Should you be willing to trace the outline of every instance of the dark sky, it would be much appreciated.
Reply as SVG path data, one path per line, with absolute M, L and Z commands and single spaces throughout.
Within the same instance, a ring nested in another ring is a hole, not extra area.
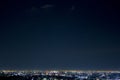
M 120 25 L 119 2 L 114 0 L 103 0 L 105 1 L 99 0 L 69 0 L 64 1 L 60 0 L 3 0 L 3 2 L 0 2 L 0 69 L 76 69 L 91 70 L 95 69 L 100 70 L 107 69 L 120 70 L 120 63 L 119 65 L 120 59 Z

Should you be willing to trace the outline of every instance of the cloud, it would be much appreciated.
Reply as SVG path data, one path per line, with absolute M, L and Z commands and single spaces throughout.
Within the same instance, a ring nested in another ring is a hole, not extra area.
M 75 6 L 72 6 L 71 9 L 72 11 L 75 10 Z
M 54 5 L 48 4 L 41 6 L 41 8 L 45 9 L 54 7 Z

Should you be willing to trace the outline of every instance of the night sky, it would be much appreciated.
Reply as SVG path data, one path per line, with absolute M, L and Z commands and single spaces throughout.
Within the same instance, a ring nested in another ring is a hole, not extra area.
M 4 0 L 0 2 L 0 69 L 38 69 L 42 70 L 53 69 L 70 69 L 91 70 L 120 70 L 120 13 L 119 2 L 115 0 L 68 0 L 41 0 Z

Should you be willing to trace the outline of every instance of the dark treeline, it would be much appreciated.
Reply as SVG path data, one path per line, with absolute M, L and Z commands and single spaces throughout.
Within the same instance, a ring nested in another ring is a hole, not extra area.
M 62 80 L 60 79 L 65 80 L 77 80 L 73 77 L 69 77 L 57 76 L 0 76 L 0 80 Z

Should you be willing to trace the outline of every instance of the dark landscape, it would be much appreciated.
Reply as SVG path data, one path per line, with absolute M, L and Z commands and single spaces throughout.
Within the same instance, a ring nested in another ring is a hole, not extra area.
M 70 70 L 63 70 L 57 71 L 57 70 L 41 71 L 37 71 L 39 70 L 33 71 L 28 71 L 30 70 L 25 71 L 25 70 L 21 71 L 17 71 L 13 70 L 15 71 L 5 70 L 3 71 L 1 71 L 0 76 L 0 80 L 120 80 L 120 71 L 86 71 Z

